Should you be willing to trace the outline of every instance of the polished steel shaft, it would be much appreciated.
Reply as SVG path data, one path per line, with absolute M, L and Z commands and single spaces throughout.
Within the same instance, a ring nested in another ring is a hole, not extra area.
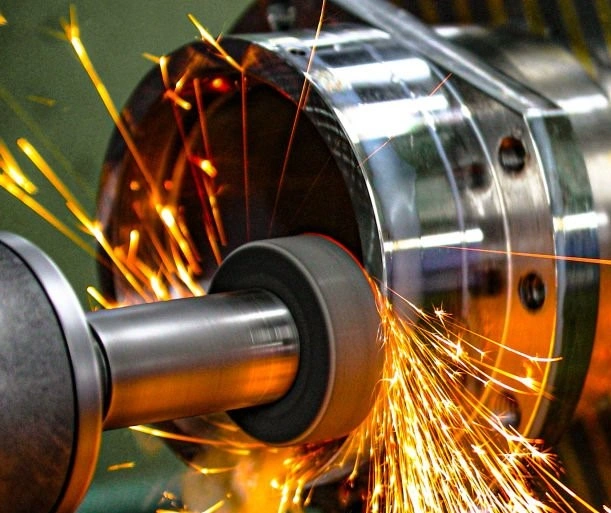
M 222 411 L 268 403 L 278 399 L 288 391 L 296 375 L 299 358 L 299 345 L 297 329 L 288 308 L 273 294 L 261 290 L 238 293 L 228 293 L 94 312 L 87 315 L 87 321 L 103 353 L 106 372 L 106 402 L 103 426 L 107 429 Z

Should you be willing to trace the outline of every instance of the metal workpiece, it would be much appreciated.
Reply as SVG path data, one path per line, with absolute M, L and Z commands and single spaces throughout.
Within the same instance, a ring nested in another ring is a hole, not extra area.
M 102 427 L 106 429 L 230 410 L 245 432 L 268 443 L 284 445 L 343 437 L 364 420 L 371 407 L 383 360 L 377 333 L 379 322 L 373 290 L 363 270 L 345 250 L 332 241 L 314 235 L 252 243 L 231 254 L 213 282 L 214 294 L 87 313 L 86 317 L 61 273 L 41 251 L 20 237 L 4 233 L 0 235 L 0 275 L 3 285 L 0 334 L 2 380 L 0 397 L 6 414 L 1 419 L 0 456 L 3 462 L 0 492 L 13 500 L 1 511 L 66 513 L 74 510 L 85 493 L 95 466 Z
M 87 319 L 92 332 L 100 344 L 108 373 L 108 397 L 103 426 L 108 429 L 228 410 L 275 401 L 290 389 L 299 364 L 299 338 L 292 316 L 283 302 L 264 290 L 228 294 L 220 293 L 204 298 L 190 298 L 89 313 Z

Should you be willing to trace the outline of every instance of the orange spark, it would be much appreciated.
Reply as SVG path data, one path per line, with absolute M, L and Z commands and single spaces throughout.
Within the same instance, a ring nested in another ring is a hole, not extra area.
M 185 256 L 191 268 L 195 270 L 199 269 L 199 265 L 197 262 L 191 245 L 181 230 L 176 220 L 175 215 L 171 208 L 166 206 L 159 209 L 158 210 L 160 217 L 173 237 L 177 242 L 182 252 Z
M 36 149 L 24 138 L 17 139 L 17 144 L 24 154 L 25 154 L 66 201 L 78 206 L 79 209 L 83 210 L 78 201 Z
M 156 202 L 156 188 L 152 176 L 142 158 L 129 130 L 114 103 L 106 87 L 97 72 L 84 46 L 80 37 L 80 29 L 77 20 L 76 9 L 72 4 L 70 7 L 70 19 L 68 23 L 64 21 L 63 28 L 66 36 L 73 48 L 83 68 L 86 72 L 124 141 L 137 166 L 150 188 L 150 192 L 154 201 Z
M 131 469 L 136 467 L 136 463 L 134 461 L 130 461 L 128 462 L 120 463 L 111 465 L 107 467 L 107 471 L 109 472 L 113 472 L 121 470 Z
M 107 301 L 104 297 L 94 286 L 88 286 L 86 291 L 101 307 L 105 309 L 109 309 L 113 308 L 113 305 Z
M 37 193 L 38 189 L 25 175 L 15 159 L 2 139 L 0 137 L 0 169 L 6 173 L 14 183 L 27 193 L 32 195 Z
M 194 15 L 190 14 L 189 13 L 188 17 L 200 34 L 202 40 L 208 44 L 229 64 L 238 71 L 242 73 L 243 71 L 243 67 L 235 61 L 233 57 L 229 55 L 219 43 L 201 23 L 196 19 Z
M 268 236 L 271 236 L 280 198 L 283 188 L 294 140 L 297 132 L 297 128 L 302 111 L 308 99 L 311 82 L 306 78 L 310 73 L 316 53 L 317 46 L 323 26 L 324 18 L 326 14 L 326 0 L 322 0 L 319 19 L 317 25 L 315 34 L 304 74 L 304 80 L 297 107 L 296 112 L 291 129 L 278 184 L 268 232 Z
M 463 247 L 449 246 L 443 246 L 443 248 L 466 251 L 516 257 L 523 257 L 546 260 L 561 261 L 609 266 L 611 265 L 611 259 L 606 259 L 565 255 L 557 255 L 532 252 L 513 251 Z
M 218 172 L 211 160 L 204 158 L 194 156 L 190 156 L 190 160 L 193 164 L 204 172 L 208 177 L 213 178 L 217 176 Z

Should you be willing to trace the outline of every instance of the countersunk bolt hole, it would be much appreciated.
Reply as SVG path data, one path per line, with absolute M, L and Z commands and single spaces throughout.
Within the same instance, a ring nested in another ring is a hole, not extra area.
M 524 170 L 526 163 L 527 152 L 521 140 L 512 136 L 507 136 L 502 139 L 499 146 L 498 157 L 500 163 L 504 171 L 511 174 L 517 174 Z
M 518 287 L 520 298 L 522 303 L 525 308 L 531 311 L 538 311 L 543 305 L 545 300 L 546 292 L 545 284 L 540 275 L 534 272 L 531 272 L 520 279 Z
M 470 185 L 471 189 L 483 189 L 488 183 L 486 169 L 482 164 L 478 163 L 474 163 L 469 167 Z

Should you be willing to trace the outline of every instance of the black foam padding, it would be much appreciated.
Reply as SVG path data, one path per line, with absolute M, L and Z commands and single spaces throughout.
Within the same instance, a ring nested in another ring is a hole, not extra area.
M 4 244 L 0 243 L 0 513 L 40 513 L 53 512 L 70 473 L 75 428 L 75 399 L 70 365 L 63 334 L 50 302 L 39 283 L 24 262 Z

